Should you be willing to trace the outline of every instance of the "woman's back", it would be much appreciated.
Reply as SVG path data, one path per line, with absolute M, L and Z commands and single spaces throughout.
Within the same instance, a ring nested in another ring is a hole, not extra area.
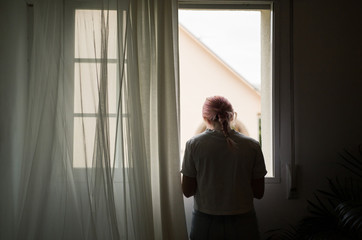
M 251 179 L 265 176 L 265 169 L 263 157 L 261 153 L 259 145 L 256 141 L 241 134 L 233 130 L 230 131 L 230 137 L 234 143 L 232 147 L 226 142 L 223 134 L 219 131 L 207 129 L 206 131 L 189 140 L 186 146 L 183 168 L 183 174 L 190 177 L 196 177 L 197 184 L 197 188 L 195 197 L 194 208 L 205 213 L 219 215 L 229 215 L 245 213 L 253 209 L 253 193 L 251 187 Z

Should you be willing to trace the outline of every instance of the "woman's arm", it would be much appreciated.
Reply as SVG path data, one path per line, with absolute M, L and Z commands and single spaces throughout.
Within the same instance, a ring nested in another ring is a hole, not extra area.
M 184 196 L 188 198 L 194 195 L 195 195 L 197 186 L 196 178 L 194 178 L 183 175 L 182 180 L 182 189 Z
M 265 181 L 263 176 L 262 178 L 256 179 L 252 179 L 251 184 L 253 192 L 254 198 L 261 199 L 263 197 L 265 188 Z

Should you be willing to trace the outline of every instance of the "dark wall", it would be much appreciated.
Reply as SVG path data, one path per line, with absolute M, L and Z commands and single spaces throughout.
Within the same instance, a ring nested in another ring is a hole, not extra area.
M 28 45 L 27 36 L 27 7 L 25 1 L 21 0 L 13 0 L 11 1 L 2 1 L 0 9 L 0 174 L 1 178 L 0 185 L 0 239 L 12 239 L 14 220 L 16 214 L 15 205 L 17 201 L 18 187 L 18 182 L 20 171 L 19 161 L 22 157 L 22 150 L 25 114 L 26 110 L 26 98 L 27 76 L 28 69 L 27 58 Z M 9 179 L 16 179 L 13 181 L 6 181 Z M 18 109 L 14 112 L 12 109 Z
M 337 1 L 320 1 L 301 0 L 295 1 L 294 20 L 294 38 L 295 100 L 296 134 L 297 160 L 305 170 L 305 184 L 311 184 L 322 177 L 326 173 L 333 173 L 335 169 L 334 163 L 336 153 L 346 146 L 362 142 L 362 49 L 361 45 L 362 39 L 360 14 L 362 10 L 361 1 L 349 1 L 348 4 Z
M 344 2 L 337 1 L 293 0 L 293 59 L 294 81 L 295 156 L 298 167 L 297 176 L 298 199 L 286 200 L 286 190 L 284 169 L 282 166 L 282 175 L 281 184 L 267 184 L 265 198 L 256 204 L 262 232 L 263 231 L 284 226 L 297 221 L 306 213 L 306 200 L 312 198 L 312 193 L 318 188 L 323 188 L 326 183 L 326 177 L 333 177 L 343 172 L 336 163 L 338 158 L 337 154 L 346 147 L 362 143 L 362 42 L 360 13 L 362 12 L 362 1 L 354 1 Z

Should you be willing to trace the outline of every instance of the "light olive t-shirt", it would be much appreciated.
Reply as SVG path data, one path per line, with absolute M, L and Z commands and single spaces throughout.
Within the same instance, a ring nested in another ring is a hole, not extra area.
M 218 215 L 230 215 L 246 213 L 253 209 L 253 194 L 251 186 L 251 180 L 264 177 L 267 173 L 263 156 L 260 146 L 258 142 L 231 129 L 230 136 L 236 144 L 233 147 L 229 146 L 223 133 L 219 131 L 207 129 L 202 133 L 192 138 L 187 142 L 181 171 L 183 175 L 196 178 L 197 184 L 197 189 L 194 198 L 194 208 L 199 211 L 209 214 Z

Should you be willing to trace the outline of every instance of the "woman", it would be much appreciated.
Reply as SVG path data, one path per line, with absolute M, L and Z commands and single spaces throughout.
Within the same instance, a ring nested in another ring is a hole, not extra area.
M 207 129 L 202 133 L 192 138 L 187 142 L 181 171 L 183 175 L 182 182 L 182 190 L 186 197 L 194 196 L 194 207 L 190 239 L 194 240 L 205 239 L 244 239 L 251 240 L 260 238 L 253 203 L 253 198 L 262 199 L 264 192 L 264 177 L 267 173 L 262 152 L 258 142 L 231 129 L 230 123 L 233 119 L 234 113 L 232 106 L 226 98 L 219 96 L 215 96 L 206 99 L 202 109 L 202 113 Z

